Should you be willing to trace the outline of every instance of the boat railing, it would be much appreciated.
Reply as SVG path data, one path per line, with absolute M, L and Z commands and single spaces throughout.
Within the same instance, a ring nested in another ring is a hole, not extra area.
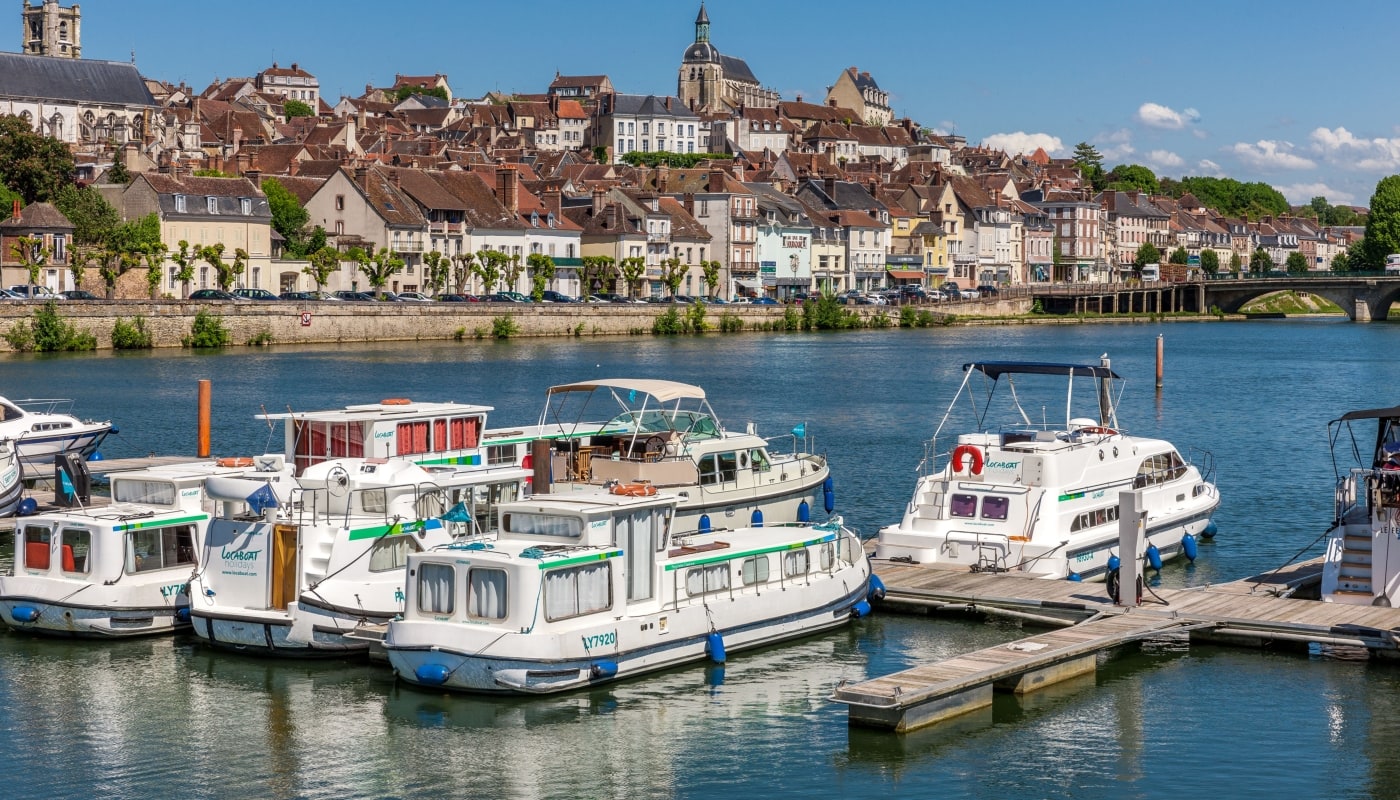
M 1214 456 L 1212 451 L 1202 449 L 1191 445 L 1187 450 L 1185 456 L 1188 463 L 1196 466 L 1203 480 L 1214 484 L 1214 479 L 1216 467 Z
M 74 400 L 66 398 L 31 398 L 27 399 L 15 400 L 10 401 L 28 413 L 45 414 L 71 414 Z
M 307 488 L 301 487 L 293 488 L 289 495 L 288 512 L 290 520 L 299 525 L 312 525 L 338 523 L 348 526 L 352 520 L 358 524 L 372 521 L 390 525 L 397 523 L 407 524 L 444 515 L 448 509 L 446 494 L 441 486 L 430 484 L 406 484 L 343 490 L 334 490 L 328 487 Z M 412 501 L 410 507 L 407 492 L 402 490 L 412 488 Z M 365 499 L 378 495 L 377 499 L 367 503 Z

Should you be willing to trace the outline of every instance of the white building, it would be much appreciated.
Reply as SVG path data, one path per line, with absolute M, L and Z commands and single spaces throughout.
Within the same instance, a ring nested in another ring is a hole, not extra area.
M 599 101 L 592 139 L 594 146 L 608 146 L 613 156 L 613 163 L 620 163 L 620 156 L 629 152 L 657 152 L 694 153 L 698 151 L 700 117 L 683 105 L 679 99 L 671 96 L 613 94 L 603 96 Z

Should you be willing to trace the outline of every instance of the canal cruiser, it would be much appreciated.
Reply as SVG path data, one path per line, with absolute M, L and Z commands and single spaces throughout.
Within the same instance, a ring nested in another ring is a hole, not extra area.
M 112 638 L 169 633 L 189 625 L 189 602 L 187 586 L 212 515 L 212 503 L 206 486 L 235 478 L 266 489 L 250 502 L 275 502 L 276 493 L 286 491 L 291 477 L 285 470 L 259 472 L 248 466 L 230 467 L 214 462 L 201 462 L 113 474 L 110 479 L 110 504 L 62 508 L 16 519 L 14 537 L 14 562 L 11 574 L 0 577 L 0 618 L 17 630 L 61 636 Z
M 13 440 L 0 438 L 0 518 L 11 516 L 15 513 L 23 499 L 24 488 L 23 475 L 23 467 Z
M 0 396 L 0 438 L 8 438 L 16 442 L 22 463 L 32 471 L 42 467 L 45 472 L 52 467 L 54 456 L 64 453 L 76 453 L 86 460 L 93 455 L 108 434 L 117 432 L 109 421 L 84 420 L 70 413 L 72 401 L 65 399 L 38 399 L 10 400 Z
M 552 440 L 553 493 L 603 486 L 647 484 L 678 495 L 677 530 L 691 530 L 779 522 L 810 522 L 819 508 L 830 514 L 834 509 L 833 485 L 825 456 L 798 450 L 798 444 L 808 445 L 805 423 L 797 425 L 790 437 L 790 452 L 778 452 L 749 425 L 744 432 L 727 431 L 710 406 L 702 387 L 667 380 L 606 379 L 550 387 L 537 430 Z
M 1329 437 L 1336 474 L 1333 525 L 1328 534 L 1321 586 L 1321 600 L 1333 603 L 1394 607 L 1400 599 L 1400 528 L 1400 407 L 1352 411 L 1329 423 Z
M 900 522 L 880 530 L 875 558 L 984 571 L 1011 571 L 1058 578 L 1105 579 L 1119 540 L 1119 494 L 1125 491 L 1139 491 L 1145 511 L 1146 554 L 1154 566 L 1181 553 L 1194 558 L 1198 536 L 1214 534 L 1210 518 L 1219 503 L 1208 452 L 1202 455 L 1205 471 L 1184 459 L 1168 441 L 1125 434 L 1116 418 L 1114 390 L 1121 392 L 1121 380 L 1104 357 L 1099 365 L 1011 362 L 966 363 L 964 380 L 928 445 L 915 490 Z M 1068 384 L 1063 397 L 1065 419 L 1060 423 L 1035 422 L 1022 406 L 1028 387 L 1062 379 Z M 975 417 L 974 430 L 949 437 L 944 431 L 965 394 Z M 1075 401 L 1088 394 L 1093 416 L 1075 416 Z M 1092 381 L 1094 391 L 1074 395 L 1076 384 Z M 1007 412 L 1009 422 L 992 417 Z M 996 397 L 1000 384 L 1008 390 Z
M 402 615 L 389 623 L 383 646 L 398 678 L 417 685 L 475 692 L 536 694 L 566 691 L 704 659 L 723 662 L 727 653 L 832 629 L 868 611 L 872 569 L 857 536 L 835 519 L 819 525 L 797 524 L 685 533 L 673 531 L 678 497 L 594 490 L 536 496 L 501 508 L 501 531 L 495 541 L 458 543 L 409 555 L 406 603 Z
M 212 488 L 229 503 L 211 523 L 198 571 L 191 579 L 193 628 L 198 637 L 218 647 L 259 654 L 294 656 L 336 656 L 368 651 L 368 640 L 345 636 L 360 627 L 381 625 L 404 609 L 404 564 L 409 553 L 458 541 L 480 541 L 494 535 L 497 505 L 519 498 L 529 473 L 516 467 L 422 466 L 405 459 L 342 458 L 322 461 L 304 468 L 287 498 L 275 508 L 253 509 L 241 500 L 259 488 L 251 481 L 232 481 Z

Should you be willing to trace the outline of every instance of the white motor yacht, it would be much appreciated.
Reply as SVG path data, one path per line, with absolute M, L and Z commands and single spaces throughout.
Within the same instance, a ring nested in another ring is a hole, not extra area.
M 1328 532 L 1320 596 L 1324 602 L 1385 607 L 1394 607 L 1400 599 L 1400 518 L 1400 407 L 1351 411 L 1329 424 L 1329 437 L 1336 472 L 1334 525 Z
M 51 471 L 55 455 L 74 452 L 86 460 L 94 454 L 107 435 L 117 432 L 109 421 L 84 420 L 70 413 L 72 401 L 64 399 L 38 399 L 10 400 L 0 396 L 0 438 L 14 439 L 21 461 L 30 470 Z
M 1120 493 L 1138 491 L 1145 511 L 1146 556 L 1153 567 L 1183 552 L 1194 559 L 1198 537 L 1215 533 L 1211 517 L 1220 502 L 1206 452 L 1204 471 L 1188 461 L 1168 441 L 1131 435 L 1118 424 L 1114 388 L 1122 383 L 1105 356 L 1098 365 L 1019 362 L 977 362 L 964 365 L 965 378 L 927 448 L 915 489 L 900 522 L 880 530 L 875 558 L 986 572 L 1015 572 L 1075 580 L 1105 579 L 1117 554 Z M 969 405 L 974 419 L 970 430 L 953 434 L 946 432 L 961 402 Z M 1036 420 L 1026 407 L 1043 416 L 1041 409 L 1064 408 L 1062 421 Z M 1068 384 L 1058 401 L 1043 391 L 1045 381 Z M 1076 384 L 1089 388 L 1076 394 Z

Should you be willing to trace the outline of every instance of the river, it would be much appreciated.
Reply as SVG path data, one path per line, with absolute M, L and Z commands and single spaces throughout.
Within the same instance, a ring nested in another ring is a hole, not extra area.
M 386 668 L 356 663 L 272 662 L 212 652 L 185 638 L 112 643 L 47 641 L 6 632 L 0 636 L 0 775 L 9 795 L 54 798 L 186 796 L 211 798 L 480 797 L 884 797 L 892 793 L 949 798 L 1176 798 L 1200 793 L 1237 798 L 1400 796 L 1400 668 L 1317 652 L 1310 656 L 1199 646 L 1159 646 L 1113 662 L 1084 682 L 1021 699 L 999 696 L 993 708 L 955 723 L 904 736 L 848 729 L 844 707 L 827 701 L 831 687 L 1022 636 L 1010 623 L 877 615 L 836 633 L 756 653 L 736 653 L 723 670 L 696 666 L 556 698 L 500 699 L 447 695 L 397 685 Z M 111 418 L 122 430 L 103 447 L 105 457 L 195 452 L 196 380 L 213 380 L 215 455 L 248 455 L 281 448 L 281 434 L 252 419 L 260 411 L 307 410 L 396 397 L 493 405 L 492 427 L 537 421 L 546 386 L 598 377 L 655 377 L 700 384 L 728 428 L 753 422 L 771 438 L 805 423 L 809 445 L 830 456 L 840 514 L 865 536 L 900 517 L 927 440 L 971 359 L 1095 362 L 1105 352 L 1128 383 L 1118 412 L 1124 429 L 1212 452 L 1223 499 L 1216 536 L 1195 565 L 1169 564 L 1161 580 L 1172 587 L 1230 580 L 1320 553 L 1317 541 L 1330 521 L 1333 476 L 1325 423 L 1349 409 L 1394 405 L 1400 380 L 1400 326 L 1331 319 L 966 327 L 838 333 L 454 342 L 166 353 L 0 356 L 0 392 L 10 397 L 70 397 L 81 414 Z M 1153 390 L 1157 336 L 1166 347 L 1164 387 Z

